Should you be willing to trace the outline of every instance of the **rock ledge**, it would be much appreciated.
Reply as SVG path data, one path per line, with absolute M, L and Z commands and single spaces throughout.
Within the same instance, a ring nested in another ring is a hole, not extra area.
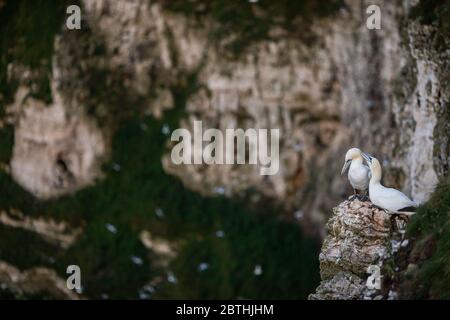
M 352 201 L 346 200 L 333 209 L 333 215 L 327 223 L 327 236 L 324 241 L 319 258 L 320 262 L 320 272 L 322 280 L 315 293 L 309 296 L 310 300 L 323 299 L 379 299 L 383 298 L 382 290 L 369 289 L 366 284 L 369 274 L 367 270 L 369 266 L 374 265 L 383 269 L 383 263 L 390 258 L 392 253 L 391 242 L 398 235 L 396 231 L 397 227 L 403 220 L 399 217 L 388 214 L 384 211 L 374 207 L 370 202 L 365 202 L 355 199 Z

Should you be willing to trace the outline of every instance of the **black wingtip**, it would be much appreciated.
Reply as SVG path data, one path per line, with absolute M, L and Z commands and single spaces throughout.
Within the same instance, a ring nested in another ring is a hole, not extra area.
M 413 206 L 408 206 L 410 207 L 405 207 L 396 211 L 400 212 L 416 212 L 417 208 Z

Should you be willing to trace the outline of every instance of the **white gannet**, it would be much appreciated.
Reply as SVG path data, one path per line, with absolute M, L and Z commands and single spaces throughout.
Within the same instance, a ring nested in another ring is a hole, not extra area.
M 349 167 L 348 175 L 348 179 L 354 190 L 354 194 L 353 198 L 357 196 L 357 190 L 364 191 L 366 196 L 369 183 L 369 177 L 370 171 L 368 167 L 363 163 L 363 159 L 361 150 L 357 148 L 352 148 L 347 151 L 345 157 L 345 161 L 343 167 L 341 171 L 342 176 Z
M 414 214 L 418 204 L 410 199 L 404 194 L 397 189 L 384 187 L 380 182 L 382 175 L 382 169 L 379 160 L 364 153 L 362 155 L 369 165 L 371 172 L 371 176 L 369 186 L 369 198 L 373 204 L 391 213 L 399 213 L 409 215 Z

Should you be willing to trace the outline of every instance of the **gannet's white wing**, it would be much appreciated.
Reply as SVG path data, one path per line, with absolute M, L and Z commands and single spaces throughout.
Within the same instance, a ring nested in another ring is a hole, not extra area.
M 411 207 L 416 207 L 417 203 L 411 200 L 404 194 L 398 190 L 391 188 L 383 188 L 382 191 L 377 193 L 377 200 L 382 203 L 384 208 L 390 211 L 395 212 L 404 208 Z

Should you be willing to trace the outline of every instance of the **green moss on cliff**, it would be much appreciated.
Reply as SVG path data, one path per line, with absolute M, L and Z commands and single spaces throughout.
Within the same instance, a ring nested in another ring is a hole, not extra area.
M 432 25 L 436 28 L 432 41 L 434 47 L 440 51 L 444 51 L 448 49 L 448 43 L 450 35 L 450 2 L 447 0 L 420 0 L 420 2 L 410 10 L 409 19 L 418 19 L 423 25 Z
M 21 0 L 8 0 L 4 6 L 0 9 L 0 91 L 6 101 L 10 100 L 15 91 L 17 83 L 7 77 L 7 66 L 12 62 L 25 66 L 36 72 L 36 75 L 32 75 L 33 88 L 32 95 L 42 99 L 47 102 L 51 101 L 51 95 L 49 81 L 51 74 L 51 61 L 53 52 L 55 35 L 60 32 L 65 16 L 65 10 L 70 1 L 66 0 L 37 0 L 33 1 Z
M 422 23 L 427 25 L 431 24 L 436 23 L 442 28 L 450 28 L 450 19 L 446 19 L 449 17 L 450 4 L 448 0 L 420 0 L 419 3 L 410 10 L 410 18 L 419 18 Z
M 420 207 L 417 213 L 412 220 L 408 231 L 409 235 L 416 238 L 417 246 L 421 246 L 425 250 L 432 250 L 432 252 L 423 252 L 422 255 L 430 257 L 424 261 L 418 261 L 419 265 L 417 283 L 415 287 L 416 293 L 419 298 L 433 298 L 450 299 L 450 175 L 443 179 L 430 199 L 427 203 Z M 433 242 L 432 246 L 425 244 Z
M 13 129 L 10 125 L 5 127 L 6 128 L 0 129 L 0 163 L 8 163 L 11 157 L 12 153 L 12 148 L 14 140 L 14 136 Z
M 59 249 L 57 246 L 49 244 L 42 240 L 42 238 L 36 234 L 19 229 L 7 227 L 0 223 L 0 243 L 1 241 L 0 254 L 1 260 L 7 261 L 14 261 L 14 265 L 22 270 L 28 269 L 33 267 L 40 266 L 51 265 L 54 258 L 58 255 Z M 31 246 L 24 246 L 23 243 L 34 244 Z
M 209 35 L 218 42 L 223 42 L 232 54 L 238 54 L 242 52 L 251 44 L 258 41 L 270 39 L 269 31 L 274 27 L 279 27 L 286 31 L 284 35 L 289 35 L 309 41 L 312 32 L 309 27 L 311 22 L 314 18 L 322 17 L 331 15 L 344 5 L 342 0 L 327 1 L 326 3 L 312 0 L 282 0 L 278 1 L 260 0 L 253 3 L 249 1 L 231 0 L 226 1 L 218 0 L 175 0 L 171 1 L 164 1 L 163 5 L 166 9 L 192 17 L 198 21 L 207 16 L 213 23 Z

